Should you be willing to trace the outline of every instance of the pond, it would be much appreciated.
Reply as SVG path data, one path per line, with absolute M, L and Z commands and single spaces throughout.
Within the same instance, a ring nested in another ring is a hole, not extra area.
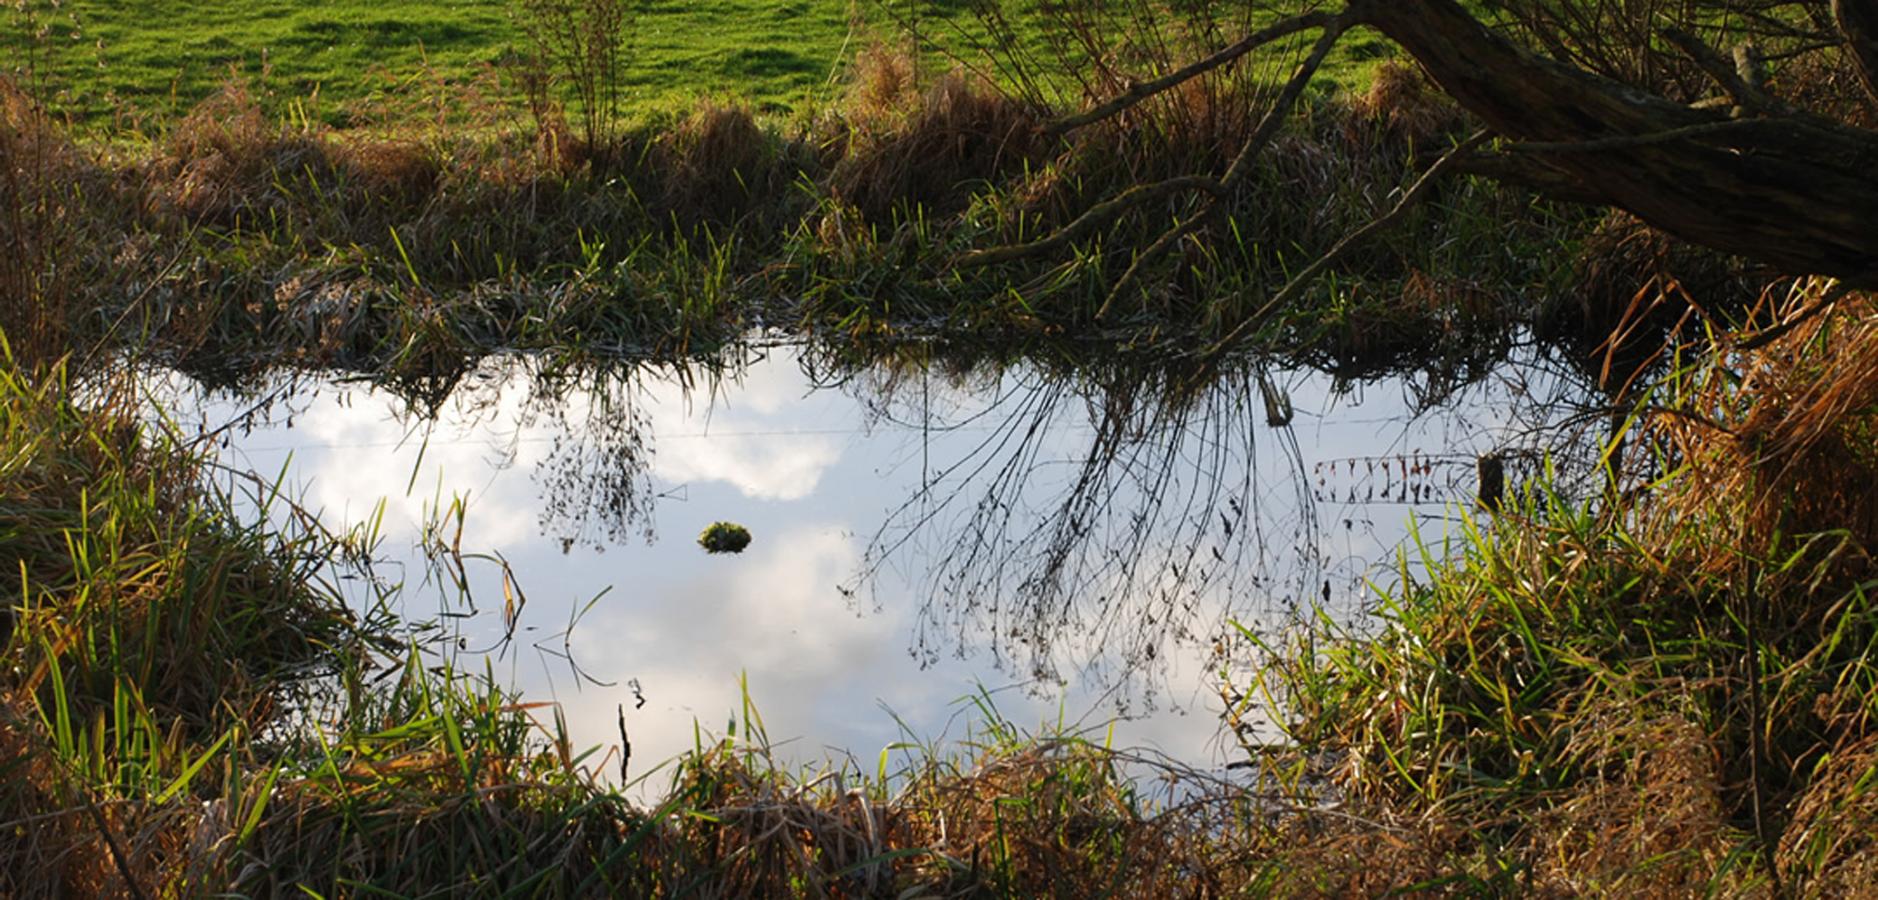
M 1426 409 L 1427 391 L 1409 379 L 1345 386 L 1322 374 L 1238 365 L 1204 373 L 1115 363 L 1098 368 L 1032 358 L 955 361 L 917 354 L 858 362 L 800 341 L 755 342 L 703 365 L 552 366 L 527 357 L 487 358 L 448 384 L 415 393 L 340 375 L 281 375 L 239 391 L 207 391 L 172 373 L 151 379 L 180 428 L 216 438 L 223 465 L 260 475 L 334 530 L 366 523 L 378 539 L 372 570 L 385 585 L 402 583 L 397 611 L 447 630 L 458 668 L 490 671 L 531 699 L 558 703 L 575 747 L 617 747 L 623 720 L 632 745 L 628 781 L 726 728 L 743 708 L 744 684 L 783 760 L 807 764 L 849 754 L 867 766 L 896 741 L 964 738 L 987 702 L 1020 727 L 1060 723 L 1199 766 L 1222 766 L 1244 752 L 1222 722 L 1221 685 L 1255 661 L 1239 626 L 1268 635 L 1316 608 L 1359 622 L 1372 602 L 1371 580 L 1389 584 L 1421 558 L 1409 535 L 1436 549 L 1476 507 L 1476 457 L 1499 451 L 1525 473 L 1558 438 L 1557 406 L 1536 397 L 1572 389 L 1523 365 Z M 697 535 L 717 520 L 745 525 L 755 539 L 742 554 L 706 554 Z M 361 609 L 381 592 L 353 585 Z M 666 785 L 656 773 L 638 789 L 655 793 Z M 617 756 L 595 767 L 617 778 Z

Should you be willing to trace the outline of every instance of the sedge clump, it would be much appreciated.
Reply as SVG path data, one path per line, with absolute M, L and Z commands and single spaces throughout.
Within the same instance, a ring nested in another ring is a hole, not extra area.
M 750 544 L 752 537 L 748 529 L 735 523 L 720 521 L 712 524 L 702 531 L 698 539 L 698 544 L 711 554 L 728 553 L 740 553 Z

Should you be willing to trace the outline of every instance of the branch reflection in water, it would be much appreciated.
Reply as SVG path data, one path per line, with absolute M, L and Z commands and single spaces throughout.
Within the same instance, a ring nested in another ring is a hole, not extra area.
M 960 673 L 950 658 L 987 657 L 1042 695 L 1104 695 L 1113 702 L 1099 715 L 1131 714 L 1205 695 L 1210 676 L 1245 660 L 1230 621 L 1281 627 L 1337 589 L 1338 615 L 1357 615 L 1362 580 L 1388 559 L 1409 514 L 1445 515 L 1474 496 L 1471 482 L 1414 490 L 1412 506 L 1372 510 L 1352 494 L 1320 485 L 1328 458 L 1392 458 L 1429 445 L 1459 451 L 1466 460 L 1509 439 L 1493 403 L 1459 403 L 1447 421 L 1411 418 L 1422 393 L 1389 381 L 1364 403 L 1326 376 L 1272 369 L 1249 357 L 1206 368 L 1189 357 L 1114 349 L 994 355 L 916 341 L 885 349 L 790 342 L 742 345 L 729 354 L 686 363 L 495 357 L 410 393 L 399 384 L 367 382 L 380 398 L 392 391 L 407 442 L 426 442 L 435 423 L 473 421 L 495 438 L 495 463 L 531 473 L 535 498 L 483 491 L 463 551 L 502 546 L 537 623 L 561 630 L 543 595 L 569 590 L 519 535 L 487 530 L 491 510 L 532 523 L 585 571 L 579 581 L 621 586 L 592 609 L 614 627 L 661 633 L 632 639 L 676 646 L 664 629 L 703 625 L 700 615 L 654 612 L 680 600 L 741 609 L 785 630 L 826 626 L 743 600 L 649 578 L 645 566 L 705 574 L 688 519 L 743 514 L 720 508 L 727 498 L 791 501 L 748 509 L 761 548 L 781 529 L 835 524 L 859 534 L 852 555 L 840 533 L 804 539 L 845 563 L 802 591 L 834 597 L 836 580 L 879 641 L 907 645 L 921 664 Z M 609 682 L 641 676 L 658 703 L 674 696 L 670 673 L 642 653 L 596 662 Z M 594 551 L 654 541 L 656 511 L 680 500 L 670 511 L 681 540 L 597 566 Z M 411 499 L 408 468 L 347 489 Z M 503 628 L 468 633 L 476 650 L 516 635 L 505 607 Z M 720 673 L 691 656 L 697 678 L 730 679 L 751 649 Z M 579 631 L 542 652 L 576 654 Z M 585 651 L 628 654 L 615 636 Z M 509 590 L 507 568 L 480 596 Z M 458 472 L 475 461 L 458 450 L 448 461 Z M 867 670 L 847 675 L 884 693 Z M 344 389 L 291 384 L 280 393 Z M 1360 406 L 1367 424 L 1344 421 Z M 432 573 L 465 585 L 474 578 Z

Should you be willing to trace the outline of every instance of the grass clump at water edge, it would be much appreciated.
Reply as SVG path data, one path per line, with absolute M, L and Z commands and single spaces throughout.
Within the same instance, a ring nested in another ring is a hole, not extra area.
M 1869 889 L 1878 866 L 1873 794 L 1878 607 L 1871 602 L 1873 529 L 1871 423 L 1878 410 L 1878 374 L 1869 360 L 1877 316 L 1862 297 L 1761 347 L 1729 350 L 1692 363 L 1663 386 L 1631 438 L 1633 471 L 1645 473 L 1637 499 L 1576 501 L 1541 491 L 1461 534 L 1454 557 L 1428 551 L 1427 574 L 1385 594 L 1378 627 L 1319 624 L 1278 645 L 1253 694 L 1278 698 L 1287 711 L 1286 732 L 1324 786 L 1382 820 L 1413 824 L 1416 846 L 1448 855 L 1450 883 L 1551 895 L 1845 895 Z M 1793 309 L 1820 299 L 1824 285 L 1797 290 Z M 1372 848 L 1396 841 L 1378 829 Z

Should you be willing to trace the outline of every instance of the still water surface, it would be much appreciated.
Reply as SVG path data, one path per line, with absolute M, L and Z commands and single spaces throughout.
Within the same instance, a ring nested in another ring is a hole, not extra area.
M 782 759 L 803 764 L 848 754 L 868 765 L 894 741 L 964 737 L 971 715 L 963 699 L 983 691 L 1020 727 L 1067 721 L 1202 767 L 1229 762 L 1236 746 L 1219 724 L 1221 675 L 1248 663 L 1232 622 L 1270 633 L 1315 602 L 1354 620 L 1369 602 L 1365 579 L 1387 581 L 1411 524 L 1437 544 L 1472 503 L 1476 454 L 1533 447 L 1520 413 L 1531 385 L 1492 381 L 1440 412 L 1419 415 L 1403 382 L 1339 391 L 1325 375 L 1232 372 L 1174 402 L 1152 376 L 1124 371 L 1091 374 L 1020 363 L 945 375 L 922 367 L 836 368 L 788 344 L 749 351 L 715 376 L 649 368 L 544 374 L 526 360 L 486 361 L 432 409 L 368 384 L 301 376 L 237 396 L 194 391 L 177 375 L 159 379 L 184 429 L 226 430 L 222 462 L 272 478 L 332 528 L 379 520 L 379 575 L 405 584 L 402 612 L 418 620 L 445 615 L 468 668 L 488 664 L 528 699 L 558 702 L 577 748 L 617 745 L 620 709 L 631 733 L 634 775 L 693 746 L 698 728 L 721 735 L 748 687 Z M 424 560 L 426 522 L 434 539 L 460 543 L 473 609 Z M 756 540 L 742 555 L 706 555 L 695 536 L 717 519 L 747 525 Z

